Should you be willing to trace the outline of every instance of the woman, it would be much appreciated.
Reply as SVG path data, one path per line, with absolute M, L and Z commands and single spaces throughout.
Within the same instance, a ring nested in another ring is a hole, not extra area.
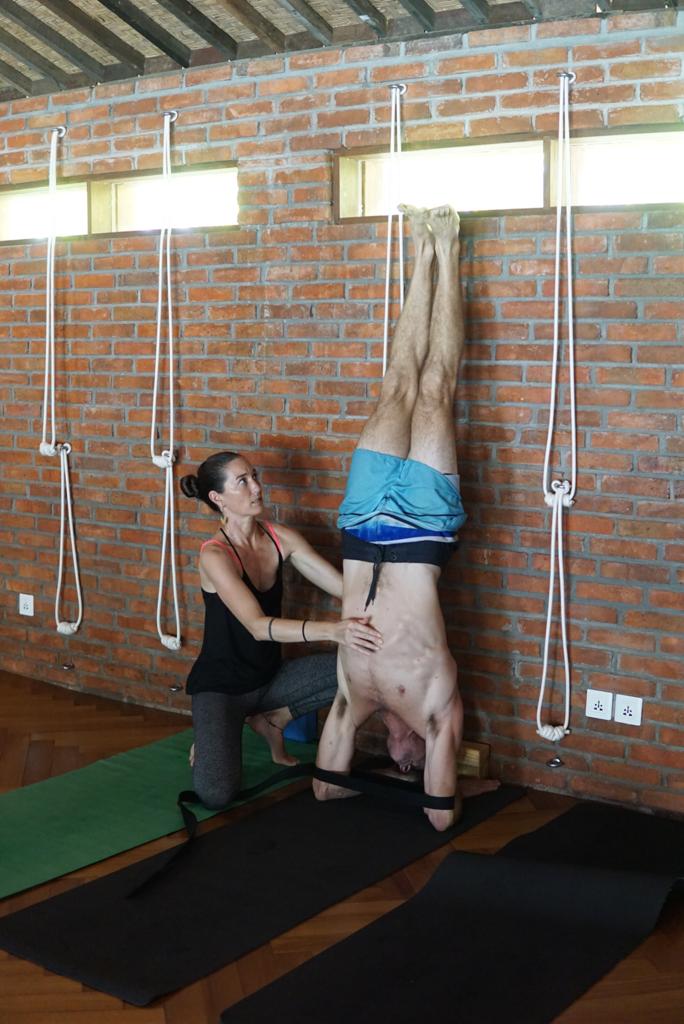
M 242 727 L 245 720 L 268 741 L 275 763 L 296 764 L 285 752 L 282 730 L 289 720 L 333 702 L 337 687 L 336 657 L 330 653 L 282 661 L 280 644 L 327 640 L 369 654 L 381 646 L 382 638 L 365 617 L 329 622 L 281 618 L 283 563 L 288 560 L 307 579 L 335 598 L 342 597 L 342 576 L 293 529 L 259 519 L 264 510 L 261 485 L 256 471 L 245 457 L 231 451 L 214 454 L 201 464 L 196 474 L 183 477 L 180 482 L 184 495 L 200 499 L 222 517 L 218 532 L 200 548 L 199 567 L 205 614 L 203 646 L 188 678 L 186 690 L 191 695 L 194 738 L 193 786 L 203 803 L 212 809 L 226 806 L 240 788 Z

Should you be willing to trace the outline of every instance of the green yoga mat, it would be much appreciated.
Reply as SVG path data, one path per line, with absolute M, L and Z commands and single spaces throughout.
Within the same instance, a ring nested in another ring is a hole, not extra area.
M 89 766 L 0 795 L 0 899 L 182 829 L 183 824 L 176 800 L 179 791 L 193 788 L 187 754 L 193 737 L 190 728 L 165 739 L 94 763 Z M 246 728 L 243 734 L 243 788 L 250 788 L 277 772 L 265 741 Z M 314 760 L 316 745 L 288 740 L 288 750 L 302 762 Z M 196 816 L 201 821 L 218 813 L 197 805 Z M 273 789 L 290 783 L 287 779 L 273 784 Z

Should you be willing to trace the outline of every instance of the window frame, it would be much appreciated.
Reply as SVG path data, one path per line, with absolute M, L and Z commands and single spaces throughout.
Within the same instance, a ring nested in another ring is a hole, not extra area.
M 90 239 L 124 238 L 142 235 L 154 235 L 159 233 L 160 228 L 135 229 L 122 231 L 92 231 L 93 211 L 93 185 L 155 177 L 161 177 L 161 168 L 147 168 L 126 173 L 118 172 L 108 172 L 104 174 L 69 176 L 58 178 L 56 186 L 86 184 L 87 188 L 87 234 L 57 235 L 58 241 L 78 241 Z M 238 176 L 237 184 L 239 194 L 239 170 L 238 161 L 222 161 L 218 163 L 209 162 L 173 167 L 172 174 L 195 173 L 202 171 L 235 170 Z M 48 183 L 44 178 L 29 182 L 0 185 L 0 195 L 48 188 Z M 172 229 L 174 233 L 211 232 L 238 231 L 243 226 L 239 223 L 220 225 L 202 225 Z M 41 243 L 47 236 L 39 236 L 4 240 L 0 240 L 0 247 Z
M 466 138 L 441 139 L 436 141 L 403 144 L 402 150 L 406 152 L 431 150 L 532 141 L 542 141 L 544 162 L 543 177 L 543 206 L 527 208 L 466 211 L 460 215 L 462 220 L 514 216 L 548 215 L 556 210 L 556 206 L 551 204 L 551 146 L 558 141 L 557 132 L 528 133 L 524 133 Z M 386 145 L 369 147 L 349 148 L 343 147 L 333 151 L 333 216 L 335 225 L 387 222 L 387 214 L 347 217 L 341 216 L 341 190 L 342 186 L 341 159 L 376 155 L 389 153 Z M 625 125 L 619 128 L 579 129 L 571 132 L 571 138 L 614 137 L 619 135 L 648 134 L 684 131 L 684 124 L 650 124 Z M 663 210 L 677 210 L 684 207 L 684 197 L 681 202 L 672 202 L 573 206 L 573 211 L 579 213 Z

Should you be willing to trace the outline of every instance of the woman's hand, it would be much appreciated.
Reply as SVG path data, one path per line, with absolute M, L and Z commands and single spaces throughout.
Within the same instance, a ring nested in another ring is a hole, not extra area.
M 383 640 L 381 633 L 370 624 L 370 616 L 343 619 L 334 626 L 334 639 L 337 644 L 364 653 L 371 653 L 382 648 Z

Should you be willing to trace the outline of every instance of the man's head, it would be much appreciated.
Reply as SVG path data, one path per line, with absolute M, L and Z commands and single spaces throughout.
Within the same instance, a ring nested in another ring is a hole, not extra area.
M 423 769 L 425 761 L 425 741 L 412 730 L 406 728 L 405 732 L 397 733 L 389 732 L 387 743 L 388 753 L 401 772 L 408 772 L 414 769 Z

